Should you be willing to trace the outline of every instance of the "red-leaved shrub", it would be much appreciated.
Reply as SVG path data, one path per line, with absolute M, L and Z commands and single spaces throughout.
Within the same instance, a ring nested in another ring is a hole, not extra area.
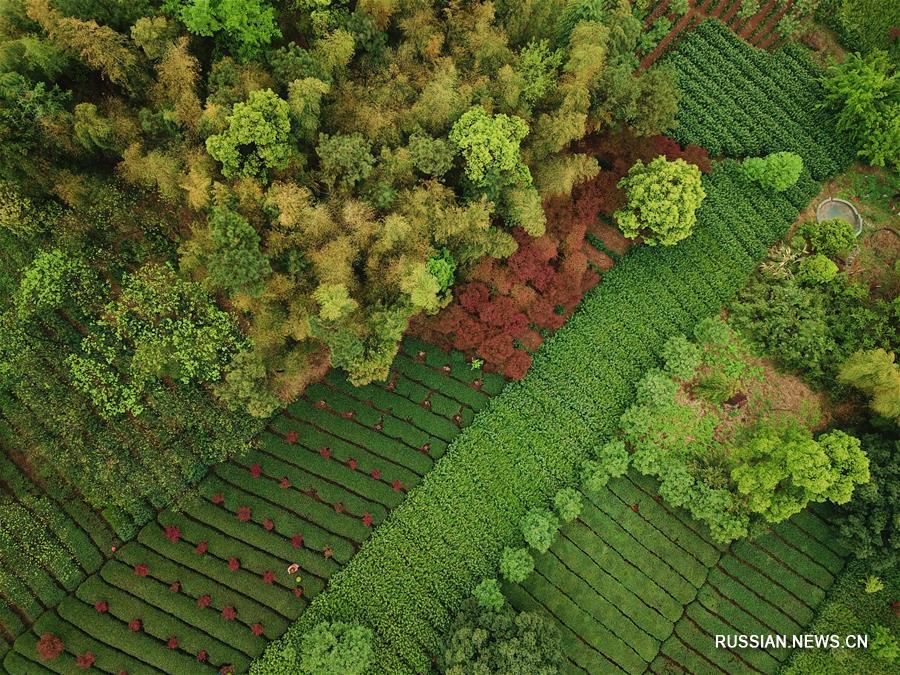
M 291 538 L 291 543 L 294 548 L 298 548 L 302 545 L 304 540 L 302 534 L 294 534 Z
M 128 627 L 132 632 L 136 632 L 140 631 L 142 626 L 142 622 L 138 619 L 134 619 L 129 622 Z
M 178 543 L 181 537 L 181 533 L 179 527 L 170 525 L 165 527 L 164 533 L 166 538 L 172 543 Z
M 211 603 L 211 596 L 207 594 L 197 597 L 196 605 L 197 603 L 197 607 L 203 609 L 209 607 Z
M 175 650 L 178 646 L 178 641 L 177 637 L 173 635 L 169 637 L 167 643 L 167 648 Z
M 87 670 L 93 665 L 96 659 L 95 655 L 92 652 L 88 651 L 76 657 L 76 666 L 81 669 Z
M 101 613 L 106 613 L 108 610 L 108 604 L 105 600 L 102 600 L 95 602 L 94 607 L 96 612 Z
M 246 522 L 250 520 L 252 516 L 252 509 L 248 506 L 242 506 L 237 509 L 236 516 L 237 514 L 237 519 L 241 522 Z
M 274 582 L 275 575 L 272 571 L 268 570 L 262 574 L 262 579 L 263 583 L 270 585 Z
M 264 630 L 261 623 L 254 623 L 251 628 L 252 633 L 256 636 L 260 636 L 263 635 Z
M 149 572 L 149 567 L 145 564 L 141 563 L 134 566 L 133 571 L 136 576 L 142 577 L 146 577 Z
M 42 660 L 49 661 L 56 660 L 64 649 L 64 644 L 62 640 L 52 633 L 47 632 L 43 634 L 36 644 L 36 649 L 37 653 Z
M 222 615 L 223 619 L 227 621 L 231 621 L 235 619 L 237 615 L 237 610 L 232 606 L 229 605 L 224 607 L 222 611 Z
M 362 516 L 362 521 L 365 527 L 371 527 L 373 522 L 373 518 L 371 514 L 367 512 Z
M 231 571 L 237 571 L 240 567 L 240 562 L 238 558 L 234 557 L 230 557 L 228 561 L 228 566 Z
M 262 472 L 260 464 L 255 463 L 250 466 L 250 473 L 253 478 L 259 478 Z
M 195 548 L 195 552 L 199 555 L 203 555 L 207 552 L 209 547 L 208 542 L 204 540 L 198 543 Z

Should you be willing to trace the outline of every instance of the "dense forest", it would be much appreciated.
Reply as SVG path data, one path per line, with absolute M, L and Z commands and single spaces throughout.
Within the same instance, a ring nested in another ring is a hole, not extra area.
M 694 608 L 723 569 L 755 589 L 746 546 L 759 547 L 800 579 L 789 595 L 813 602 L 771 629 L 842 631 L 817 605 L 847 613 L 863 578 L 897 593 L 896 487 L 900 412 L 900 225 L 900 3 L 858 0 L 0 0 L 0 601 L 0 635 L 14 648 L 4 666 L 13 673 L 71 656 L 71 667 L 118 671 L 103 635 L 153 634 L 154 648 L 128 647 L 130 671 L 187 672 L 195 661 L 221 672 L 253 666 L 255 672 L 585 672 L 697 670 L 694 629 L 715 633 Z M 109 619 L 108 584 L 146 600 L 153 578 L 248 629 L 235 638 L 181 619 L 187 609 L 163 603 L 158 620 L 115 614 L 120 625 L 64 635 L 61 626 Z M 624 562 L 643 556 L 603 519 L 619 519 L 664 562 L 652 569 L 587 571 L 590 543 L 606 537 Z M 878 635 L 880 660 L 852 662 L 851 671 L 900 659 L 895 604 L 861 603 Z M 822 663 L 776 653 L 770 663 L 714 664 L 727 672 L 819 669 Z M 156 577 L 155 555 L 229 587 L 227 604 L 185 574 Z M 654 504 L 618 517 L 605 506 L 625 490 L 654 493 Z M 207 568 L 211 557 L 265 585 L 260 599 Z M 816 205 L 837 196 L 859 221 L 818 217 Z M 645 587 L 661 617 L 622 616 Z M 594 646 L 592 620 L 627 627 Z M 273 582 L 303 606 L 274 597 Z M 207 633 L 223 643 L 221 652 L 204 646 Z M 204 563 L 184 562 L 181 545 Z
M 278 12 L 266 3 L 9 2 L 3 4 L 3 225 L 22 277 L 5 279 L 11 298 L 4 315 L 4 389 L 46 423 L 45 454 L 81 484 L 127 510 L 132 494 L 165 500 L 182 478 L 242 447 L 260 419 L 292 400 L 331 366 L 345 369 L 357 385 L 385 378 L 411 316 L 437 311 L 452 299 L 451 286 L 485 256 L 506 259 L 521 240 L 545 233 L 542 199 L 565 194 L 600 170 L 595 158 L 568 148 L 590 129 L 628 125 L 643 136 L 658 133 L 672 122 L 679 96 L 670 76 L 658 69 L 635 74 L 635 47 L 642 28 L 626 3 L 607 14 L 602 3 L 490 3 L 302 2 Z

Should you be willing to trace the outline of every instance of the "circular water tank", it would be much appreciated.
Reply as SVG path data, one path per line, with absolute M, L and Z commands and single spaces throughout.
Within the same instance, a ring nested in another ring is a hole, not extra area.
M 836 198 L 828 198 L 821 202 L 816 209 L 816 216 L 817 222 L 821 222 L 837 218 L 843 219 L 854 227 L 857 237 L 862 232 L 863 226 L 863 222 L 862 218 L 855 207 L 847 200 Z

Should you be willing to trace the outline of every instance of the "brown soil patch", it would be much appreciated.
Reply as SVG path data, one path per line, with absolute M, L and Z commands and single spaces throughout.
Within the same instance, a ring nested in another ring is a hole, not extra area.
M 770 416 L 792 418 L 815 432 L 828 427 L 833 418 L 833 412 L 827 395 L 814 390 L 798 376 L 780 372 L 772 363 L 765 359 L 756 359 L 753 363 L 763 369 L 762 381 L 754 382 L 748 395 L 748 403 L 745 410 L 749 419 L 758 419 L 764 416 Z

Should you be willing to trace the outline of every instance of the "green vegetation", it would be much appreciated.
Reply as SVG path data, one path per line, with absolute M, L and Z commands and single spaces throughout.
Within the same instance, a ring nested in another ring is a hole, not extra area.
M 553 625 L 539 614 L 528 612 L 514 612 L 500 595 L 500 606 L 487 608 L 470 599 L 464 602 L 449 631 L 450 639 L 439 660 L 441 671 L 450 675 L 481 672 L 500 672 L 512 675 L 550 675 L 557 672 L 562 660 L 559 645 L 559 637 Z
M 783 672 L 792 675 L 814 672 L 830 675 L 846 675 L 863 672 L 875 675 L 886 674 L 895 671 L 898 657 L 896 630 L 887 627 L 896 625 L 897 618 L 891 606 L 900 584 L 896 565 L 883 577 L 885 589 L 869 593 L 865 587 L 869 568 L 865 563 L 858 561 L 849 564 L 840 576 L 808 629 L 818 634 L 868 635 L 869 643 L 867 649 L 797 650 Z
M 892 162 L 895 169 L 900 169 L 900 113 L 897 102 L 900 97 L 900 74 L 895 63 L 885 51 L 876 50 L 863 57 L 851 53 L 843 63 L 831 67 L 824 83 L 827 102 L 836 109 L 837 128 L 846 134 L 860 148 L 858 154 L 874 166 L 884 166 Z
M 618 187 L 625 190 L 628 196 L 627 208 L 615 213 L 616 221 L 625 236 L 631 238 L 641 236 L 643 242 L 649 245 L 673 245 L 690 235 L 696 220 L 696 212 L 706 195 L 701 184 L 699 169 L 680 159 L 670 162 L 661 155 L 645 166 L 640 160 L 632 166 L 627 175 L 618 183 Z
M 683 336 L 677 336 L 662 349 L 673 358 L 672 364 L 665 360 L 665 371 L 651 370 L 637 384 L 636 402 L 621 418 L 621 434 L 631 450 L 631 462 L 640 472 L 660 479 L 659 495 L 674 507 L 685 507 L 697 519 L 710 527 L 713 540 L 725 544 L 749 534 L 759 518 L 768 523 L 778 523 L 805 509 L 810 502 L 848 503 L 856 486 L 869 482 L 868 461 L 857 438 L 836 430 L 815 438 L 797 419 L 779 417 L 768 412 L 771 405 L 759 388 L 760 374 L 752 367 L 745 347 L 729 327 L 717 318 L 701 321 L 695 329 L 696 341 L 692 370 L 686 368 L 685 354 L 691 351 Z M 674 377 L 673 370 L 685 377 Z
M 675 69 L 679 88 L 684 92 L 671 135 L 682 144 L 695 143 L 705 148 L 713 155 L 741 158 L 785 151 L 799 155 L 810 174 L 819 180 L 835 174 L 848 165 L 851 153 L 846 139 L 836 129 L 835 122 L 821 106 L 825 93 L 820 71 L 799 46 L 790 44 L 773 54 L 756 49 L 743 42 L 718 21 L 708 20 L 685 36 L 664 62 Z
M 58 514 L 51 520 L 50 497 L 31 499 L 36 492 L 19 474 L 24 508 L 39 508 L 46 518 L 16 523 L 3 515 L 18 516 L 24 509 L 0 509 L 0 528 L 14 525 L 22 533 L 47 521 L 55 538 L 32 538 L 25 554 L 19 539 L 8 539 L 0 553 L 13 569 L 34 570 L 26 585 L 9 576 L 0 579 L 4 596 L 15 599 L 10 616 L 25 611 L 37 630 L 61 636 L 69 649 L 88 645 L 102 666 L 141 673 L 149 667 L 206 672 L 230 665 L 243 672 L 270 640 L 280 636 L 371 533 L 430 470 L 450 442 L 503 384 L 498 376 L 473 373 L 460 354 L 449 355 L 408 340 L 387 384 L 356 389 L 335 371 L 272 421 L 252 451 L 216 466 L 197 486 L 198 495 L 182 498 L 178 509 L 164 511 L 137 533 L 137 540 L 118 546 L 113 560 L 104 561 L 112 541 L 108 529 L 88 532 L 96 544 Z M 329 652 L 330 638 L 319 628 L 311 646 L 307 635 L 283 659 L 285 672 L 293 672 L 296 660 L 311 672 L 321 672 L 321 664 L 334 657 L 334 672 L 348 672 L 346 663 L 364 661 L 365 650 L 356 646 Z M 4 667 L 11 673 L 34 673 L 38 632 L 27 632 L 18 639 Z M 9 555 L 28 555 L 52 555 L 46 568 L 56 571 L 58 581 L 43 571 L 44 566 L 9 560 Z M 71 501 L 65 505 L 85 528 L 97 520 L 86 506 Z M 13 485 L 18 472 L 6 464 L 3 483 Z M 351 631 L 337 642 L 360 643 L 360 637 Z M 167 645 L 170 636 L 175 636 L 180 647 L 174 652 Z M 194 659 L 200 649 L 207 654 L 203 666 Z M 139 617 L 141 629 L 133 632 L 128 624 Z M 74 643 L 65 635 L 90 635 Z M 64 563 L 77 552 L 74 569 Z M 107 604 L 102 612 L 94 608 L 99 601 Z
M 799 155 L 789 152 L 775 152 L 763 158 L 753 157 L 745 159 L 742 165 L 747 177 L 775 191 L 780 192 L 794 185 L 799 178 L 803 168 L 803 160 Z
M 0 0 L 0 670 L 15 675 L 54 673 L 465 674 L 887 672 L 900 661 L 897 592 L 897 424 L 900 418 L 900 239 L 896 225 L 900 153 L 896 13 L 865 0 L 452 0 L 135 0 Z M 868 634 L 865 651 L 714 648 L 714 635 L 809 633 Z M 852 200 L 863 222 L 810 222 L 825 196 Z
M 431 471 L 419 489 L 382 526 L 282 641 L 270 648 L 274 657 L 286 642 L 321 620 L 342 620 L 371 626 L 379 640 L 377 661 L 384 670 L 422 668 L 436 652 L 452 611 L 481 579 L 493 575 L 504 547 L 520 541 L 519 526 L 528 509 L 541 508 L 560 487 L 573 481 L 578 465 L 588 456 L 597 439 L 613 433 L 617 418 L 633 400 L 632 382 L 656 361 L 656 354 L 670 335 L 689 329 L 698 320 L 713 313 L 741 286 L 770 243 L 784 232 L 818 187 L 807 177 L 785 193 L 773 194 L 746 183 L 737 164 L 723 163 L 703 182 L 707 197 L 700 209 L 694 235 L 674 247 L 642 247 L 621 261 L 583 302 L 582 309 L 542 349 L 532 375 L 492 400 L 484 414 L 456 440 L 450 454 Z M 257 665 L 264 673 L 268 656 Z M 598 363 L 599 349 L 609 356 Z M 525 475 L 528 482 L 510 478 Z
M 806 511 L 775 527 L 775 532 L 733 545 L 727 550 L 713 541 L 708 530 L 683 510 L 671 508 L 655 499 L 659 484 L 634 472 L 589 497 L 581 518 L 564 526 L 549 552 L 537 556 L 535 572 L 521 582 L 504 586 L 513 607 L 550 617 L 561 631 L 563 652 L 573 673 L 606 672 L 612 668 L 637 673 L 685 669 L 691 672 L 741 672 L 750 667 L 765 673 L 775 673 L 790 655 L 789 650 L 713 650 L 707 645 L 726 628 L 747 634 L 756 634 L 796 630 L 811 620 L 843 564 L 844 549 L 834 542 L 834 528 L 819 516 Z

